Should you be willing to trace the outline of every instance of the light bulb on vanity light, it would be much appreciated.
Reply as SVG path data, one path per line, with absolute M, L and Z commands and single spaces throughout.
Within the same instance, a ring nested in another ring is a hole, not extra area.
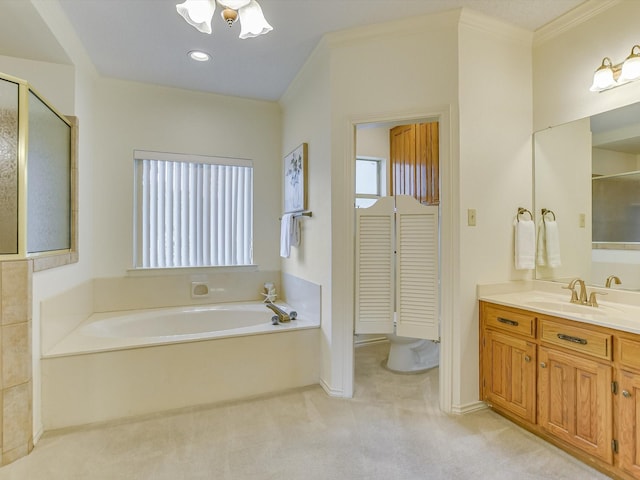
M 590 89 L 592 91 L 599 91 L 610 88 L 616 85 L 616 82 L 614 78 L 613 66 L 611 60 L 607 57 L 605 57 L 602 62 L 601 66 L 595 71 L 593 79 L 593 83 Z
M 632 49 L 630 54 L 623 63 L 620 77 L 622 80 L 629 81 L 634 80 L 640 78 L 640 45 L 635 45 Z
M 590 90 L 594 92 L 600 92 L 629 83 L 636 80 L 640 79 L 640 45 L 637 44 L 632 47 L 631 52 L 623 62 L 614 65 L 609 57 L 605 57 L 602 61 L 602 63 L 595 72 L 593 78 L 593 82 Z

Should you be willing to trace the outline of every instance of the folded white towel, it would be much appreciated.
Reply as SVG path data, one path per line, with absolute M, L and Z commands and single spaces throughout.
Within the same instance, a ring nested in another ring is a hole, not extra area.
M 545 239 L 546 232 L 545 225 L 543 220 L 541 220 L 538 226 L 537 247 L 537 251 L 536 262 L 538 266 L 547 266 L 547 261 L 546 238 Z
M 544 223 L 545 236 L 546 258 L 548 266 L 554 268 L 561 266 L 560 246 L 558 225 L 556 221 L 545 220 Z
M 561 266 L 560 246 L 558 225 L 556 221 L 548 220 L 544 220 L 540 222 L 538 233 L 537 252 L 536 264 L 540 266 L 547 266 L 553 268 Z
M 280 256 L 287 259 L 290 255 L 291 239 L 291 233 L 293 229 L 293 214 L 284 214 L 281 219 L 281 225 L 280 248 Z
M 519 221 L 515 220 L 515 269 L 522 270 L 531 269 L 535 268 L 535 223 L 531 220 L 521 220 Z
M 298 219 L 293 213 L 283 214 L 281 221 L 280 253 L 280 257 L 287 258 L 290 256 L 290 252 L 291 246 L 298 246 L 300 242 L 300 227 Z

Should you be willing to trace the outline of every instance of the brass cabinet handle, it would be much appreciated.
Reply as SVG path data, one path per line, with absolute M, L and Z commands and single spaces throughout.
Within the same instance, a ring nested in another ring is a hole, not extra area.
M 546 368 L 547 366 L 548 365 L 544 362 L 541 362 L 540 365 L 541 368 Z
M 631 393 L 625 390 L 624 391 L 623 389 L 622 394 L 625 398 L 630 398 L 632 396 Z
M 501 323 L 506 324 L 512 326 L 517 326 L 520 324 L 516 321 L 500 317 L 497 317 L 497 321 Z
M 581 338 L 568 335 L 560 333 L 558 333 L 557 336 L 559 339 L 567 341 L 574 343 L 577 343 L 583 345 L 587 345 L 587 340 Z
M 524 357 L 524 361 L 526 362 L 530 362 L 531 361 L 531 357 L 529 355 L 525 355 Z

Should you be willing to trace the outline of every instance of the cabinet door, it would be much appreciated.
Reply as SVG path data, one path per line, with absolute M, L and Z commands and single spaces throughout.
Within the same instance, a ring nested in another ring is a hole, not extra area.
M 536 419 L 536 388 L 535 384 L 536 376 L 536 345 L 523 339 L 507 335 L 487 329 L 484 337 L 483 360 L 483 399 L 497 407 L 534 423 Z
M 630 474 L 635 478 L 640 479 L 640 430 L 637 429 L 637 425 L 640 425 L 640 375 L 635 374 L 621 370 L 619 381 L 620 393 L 618 401 L 618 431 L 619 455 L 620 467 Z
M 612 436 L 612 395 L 611 390 L 612 366 L 578 357 L 540 346 L 538 359 L 539 363 L 538 388 L 539 424 L 548 432 L 591 455 L 611 464 L 613 459 L 611 446 Z

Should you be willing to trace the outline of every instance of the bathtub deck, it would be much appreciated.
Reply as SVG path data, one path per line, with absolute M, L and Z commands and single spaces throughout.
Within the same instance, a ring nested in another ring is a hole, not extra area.
M 176 335 L 141 337 L 103 337 L 84 334 L 81 329 L 89 323 L 132 314 L 132 311 L 111 312 L 94 314 L 84 321 L 74 330 L 48 351 L 43 353 L 42 358 L 51 358 L 95 353 L 165 345 L 188 342 L 197 342 L 236 337 L 271 334 L 301 330 L 319 328 L 320 324 L 319 318 L 302 317 L 285 324 L 272 325 L 270 321 L 272 313 L 265 308 L 265 323 L 256 326 L 236 328 L 229 330 L 221 330 L 202 333 Z M 170 309 L 150 309 L 137 312 L 163 312 Z M 190 308 L 204 308 L 200 305 L 196 307 L 178 307 L 176 308 L 187 312 Z M 263 306 L 260 302 L 249 304 Z M 286 306 L 286 304 L 279 303 L 279 305 Z

